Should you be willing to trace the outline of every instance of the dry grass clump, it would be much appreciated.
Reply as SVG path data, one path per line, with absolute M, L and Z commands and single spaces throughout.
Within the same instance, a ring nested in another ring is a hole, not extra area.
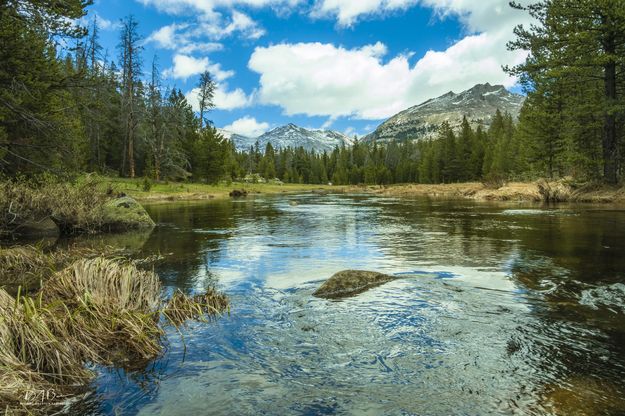
M 70 328 L 70 337 L 82 344 L 84 357 L 93 361 L 127 367 L 129 363 L 148 360 L 156 357 L 161 351 L 160 338 L 163 334 L 158 324 L 161 288 L 158 276 L 152 272 L 140 270 L 130 263 L 102 258 L 81 260 L 51 278 L 42 289 L 43 298 L 50 304 L 54 305 L 59 313 L 63 309 L 67 310 L 62 323 Z
M 158 277 L 155 273 L 138 269 L 132 264 L 119 260 L 100 258 L 78 261 L 53 277 L 44 285 L 43 292 L 47 298 L 63 300 L 68 307 L 78 306 L 87 302 L 110 309 L 127 310 L 146 312 L 153 312 L 158 309 L 160 298 L 160 282 Z
M 491 190 L 496 190 L 501 188 L 506 185 L 507 182 L 505 177 L 502 174 L 492 173 L 487 175 L 482 179 L 482 183 L 485 188 Z
M 54 402 L 63 398 L 65 394 L 63 389 L 45 380 L 40 374 L 33 371 L 14 357 L 10 356 L 6 351 L 0 351 L 0 404 L 5 414 L 18 413 L 32 414 L 34 410 L 31 410 L 34 405 Z
M 536 184 L 539 193 L 541 197 L 544 202 L 565 202 L 570 200 L 572 195 L 573 190 L 566 182 L 562 180 L 554 182 L 548 182 L 542 178 L 541 180 L 537 181 Z
M 76 352 L 65 341 L 51 330 L 47 321 L 52 316 L 43 316 L 48 311 L 39 309 L 31 298 L 14 298 L 0 288 L 0 403 L 7 408 L 25 408 L 34 405 L 48 403 L 63 396 L 67 386 L 88 381 L 92 375 L 77 358 Z
M 24 285 L 48 276 L 52 274 L 53 269 L 53 265 L 50 257 L 45 255 L 43 251 L 33 246 L 18 246 L 20 247 L 0 248 L 0 284 L 12 284 L 19 283 Z
M 8 333 L 8 340 L 5 344 L 21 362 L 29 364 L 40 373 L 45 375 L 50 381 L 61 384 L 67 384 L 83 382 L 89 378 L 91 374 L 85 370 L 80 361 L 78 351 L 66 342 L 68 329 L 59 325 L 61 318 L 54 314 L 52 310 L 42 305 L 41 300 L 28 297 L 21 297 L 19 293 L 12 306 L 5 300 L 4 305 L 0 306 L 0 313 L 4 320 Z
M 217 291 L 214 287 L 210 287 L 205 293 L 196 295 L 191 297 L 182 292 L 178 289 L 163 309 L 163 315 L 175 326 L 179 326 L 189 320 L 207 320 L 213 317 L 221 314 L 229 310 L 229 302 L 226 295 Z
M 166 303 L 162 300 L 160 282 L 156 273 L 138 269 L 135 264 L 123 260 L 98 257 L 77 261 L 51 277 L 33 297 L 23 296 L 19 291 L 15 298 L 0 288 L 0 408 L 19 411 L 25 409 L 29 412 L 38 411 L 45 405 L 71 394 L 90 381 L 94 374 L 84 366 L 88 363 L 117 366 L 129 369 L 139 368 L 162 353 L 163 330 L 159 325 L 161 313 L 177 327 L 189 319 L 204 319 L 228 309 L 228 299 L 213 288 L 201 295 L 190 297 L 178 292 Z M 40 267 L 42 263 L 17 256 L 16 264 Z M 34 253 L 25 248 L 27 254 Z
M 102 205 L 111 197 L 100 190 L 100 180 L 95 176 L 91 175 L 74 183 L 67 182 L 49 175 L 44 175 L 34 178 L 16 178 L 0 181 L 0 237 L 7 237 L 18 231 L 21 225 L 29 221 L 39 221 L 44 218 L 51 218 L 60 228 L 62 233 L 69 234 L 97 231 L 101 226 L 103 221 Z
M 99 256 L 110 256 L 120 252 L 112 247 L 102 247 L 96 250 L 88 247 L 71 247 L 67 249 L 57 249 L 47 252 L 37 246 L 27 245 L 4 248 L 0 247 L 0 286 L 4 285 L 16 289 L 19 285 L 28 290 L 35 290 L 39 288 L 42 282 L 50 278 L 56 271 L 60 270 L 79 259 L 92 258 Z M 16 293 L 10 290 L 11 293 Z

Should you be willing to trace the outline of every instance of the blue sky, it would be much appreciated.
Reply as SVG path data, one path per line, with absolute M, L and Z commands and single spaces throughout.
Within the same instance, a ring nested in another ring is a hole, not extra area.
M 502 71 L 501 65 L 521 62 L 526 54 L 506 51 L 505 42 L 513 38 L 512 31 L 516 24 L 528 24 L 528 16 L 510 8 L 506 0 L 318 0 L 96 0 L 85 21 L 97 16 L 101 27 L 101 41 L 111 58 L 116 58 L 120 19 L 133 14 L 139 22 L 139 31 L 144 39 L 144 63 L 146 74 L 155 54 L 166 85 L 179 87 L 193 105 L 197 102 L 194 90 L 200 73 L 208 69 L 218 81 L 217 108 L 208 116 L 217 126 L 253 137 L 282 124 L 292 123 L 311 128 L 327 128 L 353 135 L 362 135 L 371 131 L 385 119 L 406 108 L 450 91 L 459 92 L 479 83 L 503 84 L 513 89 L 516 82 Z

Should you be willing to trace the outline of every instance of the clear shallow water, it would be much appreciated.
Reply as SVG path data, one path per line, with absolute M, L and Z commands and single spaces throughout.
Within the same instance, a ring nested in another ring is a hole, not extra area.
M 155 267 L 169 292 L 178 288 L 191 292 L 215 284 L 231 297 L 232 314 L 209 324 L 192 323 L 181 335 L 169 328 L 166 353 L 144 372 L 129 374 L 112 370 L 104 371 L 93 386 L 95 391 L 72 410 L 77 413 L 161 415 L 264 414 L 478 415 L 485 414 L 625 414 L 625 212 L 576 206 L 548 209 L 532 206 L 479 204 L 465 201 L 449 202 L 355 196 L 307 195 L 228 201 L 158 205 L 147 207 L 159 226 L 150 234 L 116 237 L 114 244 L 139 249 L 142 256 L 160 253 L 165 259 Z M 396 274 L 402 278 L 344 301 L 326 301 L 310 295 L 331 274 L 350 267 Z

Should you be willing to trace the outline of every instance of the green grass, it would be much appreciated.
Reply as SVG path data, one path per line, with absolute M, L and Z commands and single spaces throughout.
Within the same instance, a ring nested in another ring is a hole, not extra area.
M 197 199 L 221 198 L 228 197 L 232 189 L 245 189 L 248 193 L 269 194 L 308 192 L 318 189 L 335 190 L 340 188 L 335 186 L 323 185 L 262 183 L 257 184 L 236 182 L 228 183 L 222 183 L 213 185 L 197 183 L 163 182 L 152 182 L 149 190 L 145 189 L 143 178 L 130 179 L 124 178 L 102 178 L 102 186 L 106 189 L 111 188 L 116 192 L 122 192 L 138 200 Z

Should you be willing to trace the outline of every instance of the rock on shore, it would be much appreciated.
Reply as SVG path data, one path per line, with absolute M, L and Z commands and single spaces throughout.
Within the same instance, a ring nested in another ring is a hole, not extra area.
M 132 229 L 152 228 L 156 225 L 143 206 L 131 197 L 126 196 L 106 202 L 103 207 L 103 229 L 110 231 L 120 231 Z

